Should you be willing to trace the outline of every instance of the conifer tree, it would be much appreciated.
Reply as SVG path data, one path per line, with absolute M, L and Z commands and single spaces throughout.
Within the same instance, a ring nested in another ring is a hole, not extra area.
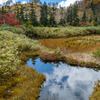
M 1 13 L 2 15 L 6 14 L 6 10 L 5 12 L 4 7 L 2 7 Z
M 86 22 L 87 20 L 86 13 L 85 9 L 82 17 L 82 22 Z
M 31 9 L 30 16 L 30 20 L 33 26 L 38 26 L 39 22 L 38 24 L 35 12 L 33 3 L 31 3 Z
M 20 21 L 22 21 L 23 23 L 24 19 L 24 12 L 23 5 L 21 5 L 20 16 Z
M 55 10 L 56 12 L 56 8 L 57 4 L 56 6 L 57 3 L 53 3 L 52 10 L 51 9 L 50 14 L 49 23 L 52 27 L 57 26 L 55 19 L 55 15 L 56 13 Z
M 66 25 L 66 21 L 65 18 L 66 20 L 65 16 L 65 12 L 63 7 L 59 7 L 61 8 L 61 13 L 60 11 L 61 18 L 59 24 L 60 25 L 61 25 L 65 26 Z
M 16 16 L 19 20 L 20 18 L 19 8 L 17 6 L 17 14 Z
M 49 25 L 48 24 L 48 17 L 47 19 L 48 14 L 47 9 L 47 5 L 45 1 L 42 7 L 41 5 L 40 15 L 41 15 L 40 19 L 40 23 L 45 26 Z
M 71 26 L 72 20 L 72 5 L 69 5 L 71 6 L 67 8 L 67 14 L 66 12 L 67 18 L 66 19 L 68 24 L 69 21 Z
M 73 8 L 73 14 L 72 12 L 73 20 L 72 18 L 73 22 L 73 26 L 74 26 L 78 25 L 79 21 L 78 14 L 78 7 L 77 2 L 76 2 Z

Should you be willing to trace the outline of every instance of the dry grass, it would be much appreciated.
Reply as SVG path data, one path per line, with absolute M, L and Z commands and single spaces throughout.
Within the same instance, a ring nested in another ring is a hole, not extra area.
M 87 36 L 83 37 L 79 36 L 81 37 L 73 37 L 64 39 L 60 38 L 62 39 L 39 39 L 38 41 L 42 43 L 42 45 L 46 46 L 44 47 L 55 49 L 60 48 L 60 50 L 64 53 L 68 53 L 81 52 L 85 52 L 98 50 L 96 49 L 100 47 L 100 36 L 98 35 L 94 36 L 94 35 L 91 36 Z

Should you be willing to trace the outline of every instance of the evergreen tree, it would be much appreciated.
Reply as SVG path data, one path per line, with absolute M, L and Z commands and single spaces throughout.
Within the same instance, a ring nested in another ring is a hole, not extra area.
M 39 23 L 38 23 L 35 12 L 33 3 L 31 3 L 31 9 L 30 16 L 30 20 L 33 26 L 38 26 Z
M 55 13 L 56 9 L 56 5 L 57 4 L 53 3 L 52 10 L 51 9 L 50 14 L 49 23 L 52 27 L 57 26 L 55 19 L 55 15 L 56 11 Z M 50 5 L 50 4 L 49 3 L 49 5 Z
M 69 5 L 71 6 L 67 8 L 67 14 L 66 12 L 67 18 L 66 19 L 68 24 L 69 21 L 71 26 L 72 20 L 72 5 Z
M 78 19 L 78 7 L 77 2 L 76 2 L 73 8 L 73 12 L 72 17 L 73 15 L 73 19 L 74 21 L 77 17 Z
M 61 18 L 59 24 L 60 25 L 65 26 L 66 24 L 66 22 L 64 18 Z
M 48 24 L 47 14 L 48 15 L 47 9 L 47 5 L 45 1 L 42 7 L 41 5 L 40 15 L 41 15 L 40 19 L 40 23 L 45 26 L 49 25 Z
M 93 5 L 93 0 L 92 0 L 91 4 L 91 8 L 93 12 L 94 16 L 95 15 L 94 4 Z
M 78 7 L 77 2 L 76 2 L 73 8 L 73 14 L 72 12 L 73 17 L 72 21 L 73 19 L 73 26 L 77 26 L 79 22 L 78 13 Z
M 19 8 L 17 6 L 17 14 L 16 16 L 19 20 L 20 18 Z
M 20 16 L 20 21 L 22 21 L 23 23 L 24 19 L 24 12 L 23 5 L 21 5 Z
M 98 24 L 98 18 L 99 17 L 95 16 L 93 24 L 95 25 L 93 26 L 97 26 Z
M 2 7 L 1 13 L 2 15 L 6 14 L 6 10 L 5 12 L 4 7 Z
M 85 9 L 82 17 L 82 22 L 86 22 L 87 20 L 86 13 Z
M 65 18 L 66 20 L 65 16 L 65 12 L 63 7 L 60 7 L 61 11 L 60 13 L 61 17 L 59 24 L 60 25 L 66 26 L 64 25 L 66 25 L 66 21 Z

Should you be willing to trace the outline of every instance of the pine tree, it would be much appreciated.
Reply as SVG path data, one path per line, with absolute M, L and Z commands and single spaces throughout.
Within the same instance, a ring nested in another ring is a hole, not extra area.
M 4 7 L 2 7 L 1 13 L 2 15 L 6 14 L 6 10 L 5 12 Z
M 19 20 L 20 18 L 19 8 L 17 6 L 17 14 L 16 16 Z
M 86 13 L 85 9 L 82 17 L 82 22 L 86 22 L 87 20 Z
M 59 7 L 61 8 L 61 13 L 60 11 L 61 18 L 59 24 L 60 25 L 61 25 L 65 26 L 66 25 L 66 21 L 65 18 L 66 20 L 65 16 L 65 12 L 63 7 Z
M 67 14 L 66 12 L 67 17 L 66 19 L 68 24 L 70 21 L 70 26 L 72 22 L 72 5 L 69 5 L 71 6 L 67 8 Z
M 50 12 L 49 24 L 53 27 L 58 25 L 57 24 L 55 20 L 55 16 L 56 12 L 55 13 L 56 9 L 56 5 L 57 4 L 53 3 L 52 10 Z
M 41 5 L 40 15 L 41 15 L 40 19 L 40 23 L 45 26 L 49 25 L 48 24 L 48 19 L 47 18 L 48 14 L 47 9 L 47 5 L 45 1 L 42 7 Z
M 72 12 L 73 17 L 72 18 L 73 22 L 73 26 L 77 26 L 79 22 L 78 13 L 78 7 L 77 2 L 76 2 L 73 8 L 73 14 Z
M 24 19 L 24 12 L 23 5 L 21 5 L 20 16 L 20 21 L 22 21 L 23 23 Z
M 78 8 L 77 1 L 73 8 L 73 15 L 72 13 L 73 17 L 73 19 L 74 21 L 77 17 L 78 19 Z
M 31 9 L 30 16 L 30 20 L 33 26 L 38 26 L 39 23 L 38 23 L 35 12 L 33 3 L 31 3 Z

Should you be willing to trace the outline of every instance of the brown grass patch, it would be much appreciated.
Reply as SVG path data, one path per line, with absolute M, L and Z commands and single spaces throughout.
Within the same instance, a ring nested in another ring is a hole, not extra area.
M 48 48 L 57 49 L 59 47 L 62 52 L 63 50 L 63 53 L 67 53 L 80 52 L 94 51 L 98 48 L 100 47 L 100 36 L 98 35 L 95 36 L 91 35 L 93 36 L 89 36 L 81 37 L 83 36 L 78 37 L 74 37 L 63 39 L 65 38 L 61 39 L 63 38 L 59 39 L 39 39 L 38 41 L 42 43 L 42 45 L 43 45 Z

